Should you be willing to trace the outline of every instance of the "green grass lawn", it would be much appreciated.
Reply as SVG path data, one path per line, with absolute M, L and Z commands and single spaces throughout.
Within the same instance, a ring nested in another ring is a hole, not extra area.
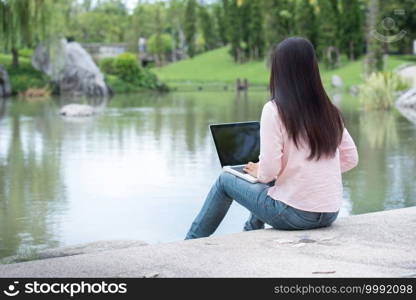
M 266 85 L 268 81 L 269 72 L 264 61 L 258 61 L 241 64 L 235 64 L 228 52 L 228 47 L 225 47 L 207 52 L 192 58 L 167 65 L 161 68 L 154 68 L 153 70 L 159 77 L 161 81 L 173 86 L 178 85 L 187 84 L 234 83 L 237 78 L 247 78 L 250 85 Z M 329 86 L 332 75 L 336 74 L 341 77 L 346 87 L 362 83 L 362 76 L 363 68 L 362 59 L 352 62 L 342 59 L 341 62 L 341 67 L 333 70 L 327 70 L 321 65 L 321 75 L 326 86 Z M 400 65 L 409 62 L 408 57 L 402 56 L 390 56 L 387 61 L 387 70 L 391 70 Z

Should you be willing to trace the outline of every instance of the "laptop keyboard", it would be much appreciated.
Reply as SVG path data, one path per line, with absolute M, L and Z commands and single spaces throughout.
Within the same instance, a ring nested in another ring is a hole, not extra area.
M 230 168 L 244 174 L 245 174 L 247 173 L 243 170 L 244 168 L 244 166 L 234 166 L 230 167 Z

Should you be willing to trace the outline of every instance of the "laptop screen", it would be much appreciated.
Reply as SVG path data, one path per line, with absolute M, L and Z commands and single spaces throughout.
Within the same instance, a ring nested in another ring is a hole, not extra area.
M 259 122 L 245 122 L 243 123 L 236 123 L 212 125 L 210 127 L 218 155 L 220 160 L 221 166 L 229 166 L 247 164 L 250 161 L 257 163 L 260 151 L 260 126 Z

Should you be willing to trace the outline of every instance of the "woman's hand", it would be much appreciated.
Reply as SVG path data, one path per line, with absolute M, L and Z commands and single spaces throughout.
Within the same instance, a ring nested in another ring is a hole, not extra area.
M 244 168 L 243 170 L 250 175 L 257 178 L 258 167 L 258 163 L 249 162 Z

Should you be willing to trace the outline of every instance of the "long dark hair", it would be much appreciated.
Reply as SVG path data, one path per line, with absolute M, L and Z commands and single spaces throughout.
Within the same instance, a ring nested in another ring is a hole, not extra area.
M 314 159 L 318 160 L 322 157 L 333 157 L 341 141 L 344 127 L 341 112 L 333 105 L 325 91 L 322 83 L 315 53 L 313 46 L 307 39 L 299 37 L 291 37 L 282 41 L 274 48 L 271 59 L 270 92 L 273 100 L 276 104 L 281 118 L 289 137 L 299 149 L 301 139 L 309 144 L 310 150 L 309 160 Z

